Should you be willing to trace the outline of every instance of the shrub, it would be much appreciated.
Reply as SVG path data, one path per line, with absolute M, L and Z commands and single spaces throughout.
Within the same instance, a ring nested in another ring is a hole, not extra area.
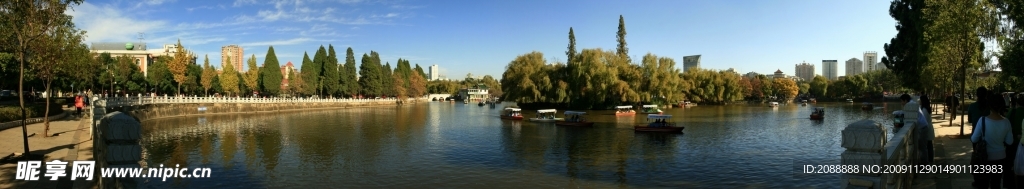
M 8 122 L 13 121 L 20 120 L 21 116 L 21 111 L 19 106 L 0 106 L 0 123 Z M 43 117 L 42 116 L 46 109 L 44 103 L 38 103 L 36 104 L 26 104 L 26 113 L 29 118 Z M 51 103 L 50 116 L 54 116 L 59 114 L 63 112 L 59 104 Z

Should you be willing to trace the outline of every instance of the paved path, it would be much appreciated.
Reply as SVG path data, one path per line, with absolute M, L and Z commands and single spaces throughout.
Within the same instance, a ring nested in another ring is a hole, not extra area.
M 933 114 L 932 120 L 936 137 L 934 141 L 935 156 L 934 165 L 969 165 L 971 152 L 973 151 L 971 141 L 968 139 L 972 132 L 972 127 L 965 121 L 966 126 L 963 129 L 963 136 L 960 136 L 960 123 L 961 119 L 959 114 L 951 126 L 948 113 L 943 120 L 943 106 L 939 105 L 936 109 L 938 113 Z M 973 179 L 972 175 L 965 173 L 960 174 L 918 174 L 914 180 L 911 188 L 916 189 L 970 189 Z
M 43 155 L 42 159 L 37 158 L 33 160 L 51 161 L 56 160 L 67 162 L 79 160 L 92 160 L 92 143 L 88 128 L 88 118 L 77 118 L 73 116 L 69 116 L 63 119 L 50 122 L 50 134 L 57 136 L 47 137 L 42 137 L 44 127 L 43 123 L 29 124 L 26 129 L 30 135 L 36 134 L 28 138 L 31 155 Z M 50 181 L 48 177 L 43 177 L 44 170 L 40 170 L 40 181 L 34 181 L 14 180 L 18 162 L 8 159 L 13 153 L 24 153 L 21 127 L 10 128 L 0 131 L 0 152 L 0 184 L 0 188 L 93 188 L 94 183 L 80 179 L 76 182 L 70 180 L 70 169 L 64 172 L 69 176 L 61 177 L 56 181 Z M 75 111 L 66 109 L 64 111 Z M 71 168 L 70 164 L 66 167 Z

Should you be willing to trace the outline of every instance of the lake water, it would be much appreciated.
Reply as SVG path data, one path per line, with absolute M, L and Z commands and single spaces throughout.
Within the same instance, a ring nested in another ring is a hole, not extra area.
M 802 174 L 795 168 L 805 164 L 839 164 L 841 130 L 847 125 L 861 119 L 876 120 L 891 129 L 891 112 L 900 104 L 891 102 L 872 111 L 862 111 L 859 103 L 820 103 L 803 106 L 791 104 L 773 108 L 762 105 L 699 106 L 687 108 L 664 109 L 666 114 L 674 115 L 673 121 L 686 126 L 683 134 L 648 133 L 634 132 L 631 126 L 646 122 L 646 115 L 614 116 L 612 111 L 588 111 L 587 119 L 597 122 L 592 128 L 563 127 L 548 123 L 504 120 L 497 118 L 504 104 L 493 109 L 473 104 L 431 102 L 399 107 L 376 107 L 296 112 L 178 117 L 145 121 L 143 127 L 144 163 L 153 166 L 210 167 L 212 178 L 144 179 L 144 188 L 817 188 L 839 188 L 839 174 Z M 816 106 L 825 108 L 827 116 L 822 122 L 807 119 Z M 527 110 L 524 114 L 528 117 L 535 115 Z

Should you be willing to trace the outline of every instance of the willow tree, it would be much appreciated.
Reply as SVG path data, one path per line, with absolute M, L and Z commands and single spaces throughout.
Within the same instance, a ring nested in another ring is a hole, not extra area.
M 809 90 L 810 94 L 817 96 L 824 96 L 827 92 L 829 87 L 829 83 L 828 79 L 823 76 L 819 75 L 816 75 L 812 80 L 810 83 L 810 87 Z M 888 82 L 891 83 L 896 83 L 894 82 Z
M 504 93 L 504 99 L 520 103 L 536 103 L 544 101 L 542 89 L 538 88 L 532 76 L 537 75 L 542 72 L 546 64 L 543 54 L 537 51 L 517 56 L 516 58 L 507 65 L 505 71 L 502 75 L 501 86 Z
M 567 65 L 569 81 L 569 89 L 574 92 L 573 96 L 580 100 L 571 102 L 573 107 L 588 109 L 592 108 L 596 105 L 604 104 L 609 96 L 613 85 L 618 81 L 617 72 L 610 64 L 609 61 L 621 61 L 621 56 L 609 51 L 604 51 L 600 49 L 585 49 Z
M 646 101 L 662 103 L 668 103 L 681 101 L 685 98 L 678 92 L 677 88 L 680 84 L 679 70 L 675 68 L 675 61 L 667 57 L 659 57 L 653 54 L 649 53 L 642 58 L 643 82 L 643 87 L 641 90 L 644 95 L 642 98 Z

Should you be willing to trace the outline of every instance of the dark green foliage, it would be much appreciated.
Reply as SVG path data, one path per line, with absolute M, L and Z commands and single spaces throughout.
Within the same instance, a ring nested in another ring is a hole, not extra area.
M 422 67 L 419 65 L 417 63 L 414 70 L 418 73 L 422 75 L 421 76 L 427 77 L 428 76 L 424 71 Z
M 897 22 L 896 29 L 898 33 L 891 41 L 883 46 L 887 55 L 880 59 L 886 67 L 894 71 L 899 76 L 903 86 L 919 90 L 923 88 L 920 82 L 920 76 L 926 58 L 923 54 L 927 48 L 924 44 L 924 22 L 923 18 L 924 0 L 893 0 L 889 10 L 890 14 Z
M 371 51 L 371 55 L 364 54 L 359 68 L 359 78 L 358 83 L 360 84 L 361 92 L 364 97 L 374 97 L 382 95 L 383 89 L 382 77 L 381 71 L 382 67 L 379 63 L 379 61 L 375 61 L 373 57 L 378 57 L 376 52 Z
M 384 86 L 382 90 L 383 90 L 383 94 L 387 96 L 393 96 L 395 95 L 395 91 L 393 89 L 394 81 L 392 78 L 393 73 L 392 68 L 389 62 L 388 61 L 381 69 L 382 73 L 381 78 L 383 78 L 382 86 Z
M 350 46 L 346 51 L 346 60 L 343 69 L 342 80 L 344 81 L 340 82 L 346 87 L 343 87 L 344 91 L 342 93 L 350 97 L 357 95 L 360 91 L 360 86 L 357 80 L 356 65 L 353 51 Z
M 624 19 L 622 15 L 620 15 L 618 30 L 616 34 L 617 38 L 617 43 L 618 43 L 616 51 L 617 55 L 627 60 L 627 62 L 632 62 L 629 57 L 628 54 L 628 49 L 625 37 L 626 37 L 626 31 L 624 21 Z
M 262 84 L 264 90 L 271 95 L 275 95 L 280 94 L 281 90 L 281 85 L 283 78 L 283 76 L 280 70 L 280 65 L 274 51 L 273 46 L 270 46 L 264 61 L 264 66 L 261 70 Z
M 569 42 L 566 53 L 567 57 L 567 62 L 572 62 L 577 53 L 576 49 L 576 45 L 574 33 L 572 27 L 570 27 L 569 34 Z
M 320 79 L 319 71 L 322 68 L 309 58 L 308 53 L 304 53 L 300 74 L 307 87 L 302 92 L 302 94 L 309 95 L 316 95 L 320 85 L 319 79 Z
M 324 89 L 325 94 L 333 95 L 340 94 L 340 74 L 338 66 L 338 61 L 336 53 L 333 47 L 333 45 L 329 45 L 328 50 L 324 59 L 323 67 Z

